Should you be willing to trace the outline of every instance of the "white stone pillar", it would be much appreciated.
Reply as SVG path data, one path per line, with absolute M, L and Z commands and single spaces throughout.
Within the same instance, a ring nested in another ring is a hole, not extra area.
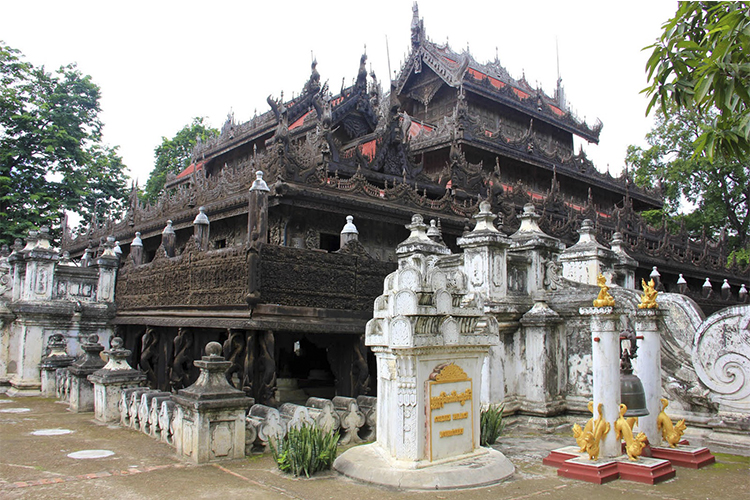
M 580 308 L 580 315 L 590 317 L 592 341 L 593 398 L 595 411 L 594 418 L 599 418 L 597 411 L 599 404 L 603 404 L 604 420 L 610 423 L 610 430 L 604 437 L 600 444 L 600 459 L 606 459 L 622 455 L 620 442 L 615 438 L 614 423 L 619 416 L 620 392 L 619 314 L 614 312 L 613 307 L 590 308 Z
M 537 301 L 531 309 L 520 319 L 523 329 L 525 340 L 525 381 L 522 393 L 526 396 L 523 405 L 525 411 L 543 416 L 551 415 L 562 412 L 563 399 L 561 395 L 561 388 L 565 382 L 565 370 L 561 369 L 560 362 L 567 358 L 564 343 L 558 341 L 559 334 L 558 325 L 562 322 L 562 318 L 543 301 Z
M 657 428 L 657 417 L 661 410 L 660 400 L 662 393 L 660 344 L 659 320 L 662 313 L 657 309 L 637 309 L 636 314 L 636 323 L 635 328 L 637 336 L 644 337 L 639 341 L 638 356 L 634 361 L 634 372 L 641 381 L 644 389 L 646 404 L 649 414 L 639 418 L 638 428 L 645 433 L 651 446 L 658 446 L 661 441 L 661 436 Z
M 98 271 L 97 302 L 114 302 L 116 279 L 116 274 L 119 262 L 119 259 L 114 251 L 115 239 L 110 235 L 105 243 L 105 249 L 102 255 L 97 259 L 96 264 Z

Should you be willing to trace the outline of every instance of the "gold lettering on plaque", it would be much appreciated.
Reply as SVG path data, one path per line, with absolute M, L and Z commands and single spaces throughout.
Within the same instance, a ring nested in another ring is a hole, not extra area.
M 468 412 L 463 412 L 461 413 L 454 413 L 452 417 L 453 417 L 453 420 L 457 420 L 466 419 L 468 418 Z
M 441 431 L 439 435 L 440 437 L 441 438 L 459 435 L 463 435 L 464 431 L 464 428 L 456 428 L 449 430 Z
M 469 388 L 459 394 L 455 389 L 449 395 L 442 391 L 438 396 L 430 398 L 430 406 L 431 410 L 442 409 L 445 404 L 458 402 L 463 406 L 466 401 L 471 401 L 472 397 L 472 392 L 471 388 Z
M 450 421 L 451 419 L 451 415 L 449 414 L 447 415 L 443 415 L 435 416 L 434 422 L 441 422 Z

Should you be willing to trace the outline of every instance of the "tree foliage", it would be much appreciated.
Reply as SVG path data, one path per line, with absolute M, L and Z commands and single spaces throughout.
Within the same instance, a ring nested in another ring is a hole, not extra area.
M 720 152 L 727 158 L 747 159 L 750 154 L 750 2 L 680 2 L 675 16 L 663 25 L 663 34 L 655 44 L 646 49 L 653 49 L 646 68 L 651 85 L 644 90 L 650 97 L 649 111 L 658 103 L 665 114 L 674 103 L 680 109 L 693 109 L 711 120 L 709 125 L 695 139 L 695 152 L 713 159 L 715 153 Z
M 682 109 L 673 104 L 665 113 L 659 110 L 654 128 L 645 136 L 650 148 L 629 146 L 626 161 L 629 167 L 633 169 L 636 184 L 648 187 L 661 187 L 665 198 L 663 214 L 647 214 L 653 223 L 661 216 L 668 218 L 671 223 L 684 226 L 688 231 L 698 235 L 705 231 L 707 235 L 716 237 L 725 229 L 731 245 L 736 250 L 746 247 L 750 242 L 748 235 L 750 220 L 750 164 L 717 153 L 711 161 L 705 156 L 695 155 L 695 140 L 705 132 L 705 117 L 694 110 Z M 708 113 L 710 118 L 716 113 Z
M 193 149 L 197 143 L 199 137 L 203 142 L 218 134 L 218 130 L 205 125 L 202 117 L 196 117 L 190 124 L 186 125 L 170 139 L 162 136 L 162 143 L 155 150 L 155 165 L 146 184 L 145 195 L 148 200 L 155 201 L 165 184 L 168 173 L 178 174 L 190 165 L 191 158 Z
M 77 212 L 84 220 L 119 215 L 126 197 L 126 179 L 123 164 L 115 149 L 101 144 L 100 89 L 89 77 L 81 74 L 74 64 L 64 66 L 51 73 L 24 60 L 20 52 L 0 42 L 0 243 L 9 243 L 44 225 L 59 228 L 63 210 Z

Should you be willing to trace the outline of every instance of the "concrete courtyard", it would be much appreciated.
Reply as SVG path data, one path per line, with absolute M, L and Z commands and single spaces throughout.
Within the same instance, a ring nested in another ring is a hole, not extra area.
M 227 463 L 196 466 L 180 461 L 170 447 L 138 432 L 96 423 L 91 413 L 75 414 L 69 412 L 66 405 L 55 400 L 36 397 L 13 398 L 0 394 L 0 499 L 153 499 L 176 498 L 205 499 L 358 499 L 544 499 L 569 498 L 584 499 L 634 498 L 655 499 L 734 499 L 750 497 L 750 458 L 716 453 L 717 463 L 700 470 L 677 468 L 677 478 L 652 486 L 620 480 L 599 486 L 557 476 L 556 469 L 542 465 L 542 459 L 551 449 L 574 444 L 574 439 L 561 433 L 547 435 L 533 434 L 516 426 L 504 434 L 495 446 L 515 464 L 516 472 L 510 479 L 494 486 L 460 491 L 397 491 L 354 482 L 334 472 L 328 472 L 309 479 L 291 477 L 277 470 L 269 453 Z M 102 458 L 70 458 L 69 454 L 85 450 L 104 450 L 112 453 Z

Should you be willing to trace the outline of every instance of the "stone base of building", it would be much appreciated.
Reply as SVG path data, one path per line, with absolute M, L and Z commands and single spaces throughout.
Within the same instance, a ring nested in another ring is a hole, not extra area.
M 6 386 L 6 393 L 10 396 L 14 397 L 21 396 L 41 396 L 41 382 L 31 382 L 12 380 L 11 379 L 10 386 Z
M 426 490 L 461 489 L 493 485 L 511 476 L 516 469 L 507 457 L 494 449 L 482 448 L 475 454 L 454 460 L 444 461 L 435 464 L 417 468 L 413 465 L 405 466 L 391 459 L 377 443 L 350 448 L 335 460 L 334 469 L 346 476 L 362 482 L 403 489 Z

